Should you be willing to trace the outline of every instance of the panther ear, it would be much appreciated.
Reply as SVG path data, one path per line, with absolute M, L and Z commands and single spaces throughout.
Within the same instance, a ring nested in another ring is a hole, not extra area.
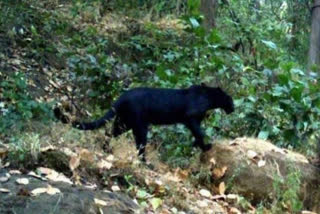
M 205 84 L 207 83 L 201 82 L 201 84 L 200 85 L 204 87 L 209 87 Z

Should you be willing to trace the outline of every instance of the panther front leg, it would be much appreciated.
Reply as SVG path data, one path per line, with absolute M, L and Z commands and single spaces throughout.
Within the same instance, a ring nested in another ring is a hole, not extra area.
M 199 147 L 201 148 L 203 152 L 205 152 L 211 149 L 211 145 L 209 144 L 205 144 L 204 141 L 204 135 L 201 129 L 200 125 L 200 121 L 194 120 L 190 120 L 186 125 L 190 130 L 195 138 L 194 145 Z

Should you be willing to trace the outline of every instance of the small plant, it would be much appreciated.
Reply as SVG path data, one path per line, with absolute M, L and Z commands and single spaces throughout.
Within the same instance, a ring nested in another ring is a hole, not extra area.
M 125 175 L 124 178 L 128 186 L 126 191 L 128 192 L 132 192 L 130 191 L 134 190 L 135 186 L 134 185 L 131 181 L 133 179 L 133 175 L 127 174 L 129 175 Z
M 27 80 L 23 72 L 16 72 L 13 74 L 4 76 L 7 78 L 1 79 L 0 87 L 3 89 L 0 93 L 0 133 L 6 133 L 10 132 L 13 126 L 18 129 L 22 127 L 27 120 L 34 119 L 40 119 L 46 120 L 52 116 L 51 107 L 51 103 L 39 102 L 32 98 L 29 92 Z M 5 73 L 0 70 L 0 76 Z
M 23 163 L 23 162 L 31 160 L 36 161 L 38 160 L 38 156 L 40 152 L 40 142 L 39 135 L 34 133 L 28 133 L 20 136 L 14 137 L 11 138 L 9 146 L 10 146 L 9 153 L 9 159 L 13 162 L 18 162 Z
M 303 206 L 302 202 L 299 197 L 300 188 L 301 182 L 300 177 L 301 179 L 301 173 L 295 169 L 290 167 L 289 171 L 290 171 L 286 178 L 281 177 L 277 175 L 275 178 L 273 185 L 276 197 L 272 204 L 272 208 L 271 209 L 272 213 L 281 213 L 285 211 L 289 211 L 291 213 L 297 213 L 301 210 Z
M 191 182 L 197 185 L 203 185 L 210 184 L 212 181 L 212 173 L 208 167 L 206 166 L 200 166 L 198 171 L 193 172 L 191 176 Z

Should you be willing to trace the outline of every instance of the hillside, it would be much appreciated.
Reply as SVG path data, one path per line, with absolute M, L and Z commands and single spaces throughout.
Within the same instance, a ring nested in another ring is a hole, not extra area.
M 319 213 L 319 159 L 320 101 L 317 69 L 307 75 L 306 60 L 302 58 L 307 51 L 306 35 L 310 30 L 302 20 L 293 22 L 289 3 L 284 11 L 277 11 L 267 3 L 263 4 L 257 13 L 249 13 L 253 6 L 246 2 L 220 1 L 215 27 L 209 30 L 204 27 L 205 17 L 200 12 L 200 1 L 162 1 L 64 0 L 34 1 L 0 1 L 0 201 L 0 213 L 228 213 Z M 82 131 L 70 126 L 75 121 L 91 121 L 104 115 L 121 94 L 135 87 L 170 88 L 180 89 L 203 84 L 212 87 L 220 87 L 233 98 L 235 111 L 228 115 L 221 109 L 209 110 L 201 124 L 206 142 L 213 145 L 209 151 L 203 152 L 192 144 L 194 138 L 189 130 L 181 124 L 169 126 L 151 126 L 147 137 L 146 164 L 138 157 L 134 134 L 130 131 L 118 137 L 112 137 L 112 122 L 108 123 L 102 128 L 90 131 Z M 53 111 L 58 108 L 66 119 L 60 122 Z M 294 22 L 302 31 L 291 29 Z M 292 46 L 300 47 L 296 51 Z

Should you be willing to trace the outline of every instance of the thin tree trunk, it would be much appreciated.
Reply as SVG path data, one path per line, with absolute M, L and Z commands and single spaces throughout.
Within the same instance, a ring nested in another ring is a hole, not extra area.
M 312 15 L 311 34 L 310 39 L 309 58 L 309 70 L 311 69 L 313 65 L 315 65 L 319 66 L 320 64 L 320 0 L 315 0 L 312 9 Z
M 218 0 L 201 0 L 201 5 L 200 9 L 204 16 L 204 21 L 203 25 L 206 30 L 208 31 L 212 30 L 211 29 L 216 27 L 216 19 L 215 21 L 217 7 L 218 5 Z

